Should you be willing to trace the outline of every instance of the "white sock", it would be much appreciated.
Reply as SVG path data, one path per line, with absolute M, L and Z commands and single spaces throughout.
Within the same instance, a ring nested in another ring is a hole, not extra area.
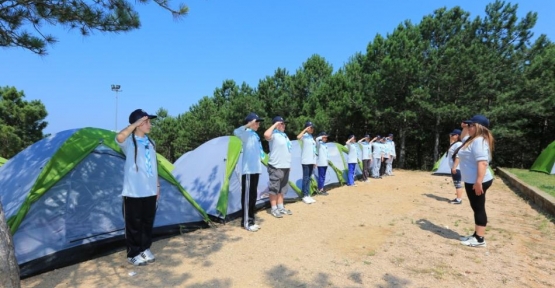
M 280 209 L 284 209 L 284 205 L 282 204 L 277 204 L 277 208 Z

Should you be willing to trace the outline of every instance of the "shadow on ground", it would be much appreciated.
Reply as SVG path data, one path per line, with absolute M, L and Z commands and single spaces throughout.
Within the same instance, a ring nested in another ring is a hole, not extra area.
M 433 223 L 426 219 L 420 219 L 416 221 L 416 223 L 420 229 L 424 230 L 429 231 L 435 234 L 443 237 L 449 239 L 454 239 L 458 240 L 462 236 L 450 229 L 443 227 L 437 225 Z
M 441 202 L 448 202 L 452 200 L 453 199 L 450 199 L 443 197 L 432 194 L 421 194 L 429 198 L 431 198 Z

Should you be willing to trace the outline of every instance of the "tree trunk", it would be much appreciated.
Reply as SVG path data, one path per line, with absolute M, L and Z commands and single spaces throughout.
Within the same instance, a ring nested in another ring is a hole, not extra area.
M 0 287 L 13 288 L 17 287 L 18 288 L 20 287 L 19 267 L 16 260 L 15 256 L 15 252 L 13 244 L 13 240 L 9 229 L 7 225 L 3 209 L 0 202 Z
M 439 132 L 440 116 L 437 116 L 436 119 L 435 132 L 434 149 L 433 154 L 434 152 L 433 160 L 434 164 L 439 158 Z
M 406 135 L 404 127 L 401 127 L 399 130 L 400 146 L 399 153 L 398 164 L 399 168 L 404 169 L 405 165 L 405 145 Z

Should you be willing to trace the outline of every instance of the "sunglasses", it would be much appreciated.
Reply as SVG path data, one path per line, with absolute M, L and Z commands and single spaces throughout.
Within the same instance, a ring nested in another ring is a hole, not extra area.
M 477 125 L 474 123 L 470 124 L 468 124 L 468 127 L 474 127 Z

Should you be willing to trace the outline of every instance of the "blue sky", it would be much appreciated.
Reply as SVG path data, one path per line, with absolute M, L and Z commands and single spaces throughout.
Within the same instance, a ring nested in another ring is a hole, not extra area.
M 152 4 L 138 6 L 143 28 L 128 33 L 110 34 L 97 32 L 87 37 L 63 27 L 43 27 L 59 39 L 59 43 L 48 47 L 48 56 L 40 56 L 19 48 L 2 49 L 0 55 L 0 86 L 13 86 L 25 92 L 27 100 L 40 99 L 45 105 L 48 112 L 46 133 L 54 133 L 72 128 L 95 127 L 114 130 L 116 125 L 116 97 L 110 88 L 110 84 L 120 84 L 122 91 L 118 96 L 117 130 L 126 126 L 129 113 L 138 107 L 152 113 L 162 107 L 174 116 L 185 112 L 203 96 L 211 96 L 226 78 L 234 80 L 239 84 L 245 82 L 255 89 L 259 80 L 273 73 L 278 67 L 285 68 L 292 74 L 313 54 L 321 54 L 337 71 L 355 52 L 364 52 L 368 43 L 378 34 L 385 35 L 407 18 L 416 23 L 437 8 L 460 6 L 471 13 L 472 18 L 484 15 L 484 9 L 488 1 L 424 0 L 392 0 L 388 1 L 366 0 L 332 1 L 323 0 L 245 1 L 191 0 L 184 2 L 190 9 L 189 15 L 177 21 L 166 11 Z M 555 0 L 520 0 L 511 3 L 519 3 L 519 17 L 530 11 L 537 12 L 539 19 L 533 31 L 536 35 L 545 34 L 555 42 Z

